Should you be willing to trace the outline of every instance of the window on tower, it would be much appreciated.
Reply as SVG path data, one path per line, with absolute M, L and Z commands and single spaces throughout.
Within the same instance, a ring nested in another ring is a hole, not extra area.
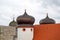
M 27 29 L 23 28 L 23 32 L 24 31 Z
M 31 30 L 32 32 L 32 27 Z

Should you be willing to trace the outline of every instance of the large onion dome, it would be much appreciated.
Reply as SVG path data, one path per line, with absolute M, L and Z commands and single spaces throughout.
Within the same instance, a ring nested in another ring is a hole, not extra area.
M 31 16 L 27 14 L 26 9 L 24 13 L 24 14 L 20 16 L 17 17 L 17 21 L 18 25 L 25 24 L 33 25 L 35 20 L 34 17 Z
M 9 26 L 17 26 L 17 23 L 14 19 L 13 17 L 13 22 L 12 20 L 9 24 Z
M 38 23 L 43 24 L 55 24 L 55 20 L 48 17 L 48 12 L 46 18 L 43 19 Z

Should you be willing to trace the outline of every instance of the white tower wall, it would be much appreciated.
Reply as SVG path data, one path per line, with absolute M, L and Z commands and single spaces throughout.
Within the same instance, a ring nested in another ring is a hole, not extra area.
M 17 31 L 18 35 L 18 40 L 33 40 L 33 34 L 34 30 L 33 29 L 35 28 L 31 27 L 33 28 L 20 28 L 16 29 L 19 31 Z

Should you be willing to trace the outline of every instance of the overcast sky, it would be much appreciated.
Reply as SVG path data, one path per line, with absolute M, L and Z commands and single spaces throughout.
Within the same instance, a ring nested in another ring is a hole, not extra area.
M 60 0 L 0 0 L 0 25 L 6 25 L 6 27 L 9 23 L 9 22 L 13 20 L 13 14 L 15 18 L 15 21 L 18 16 L 23 14 L 25 9 L 27 10 L 27 14 L 31 15 L 31 16 L 35 17 L 35 24 L 39 24 L 39 21 L 44 18 L 45 18 L 47 13 L 48 13 L 49 17 L 53 19 L 58 23 L 60 23 Z

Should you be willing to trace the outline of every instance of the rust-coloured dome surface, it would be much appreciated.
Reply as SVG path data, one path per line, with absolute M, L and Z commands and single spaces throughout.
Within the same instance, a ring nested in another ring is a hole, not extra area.
M 31 16 L 26 13 L 26 9 L 23 15 L 17 17 L 17 21 L 18 25 L 23 24 L 29 24 L 33 25 L 35 20 L 34 17 Z
M 46 17 L 46 18 L 41 20 L 39 23 L 42 24 L 55 24 L 55 20 L 53 20 L 53 19 L 48 17 L 48 13 Z

